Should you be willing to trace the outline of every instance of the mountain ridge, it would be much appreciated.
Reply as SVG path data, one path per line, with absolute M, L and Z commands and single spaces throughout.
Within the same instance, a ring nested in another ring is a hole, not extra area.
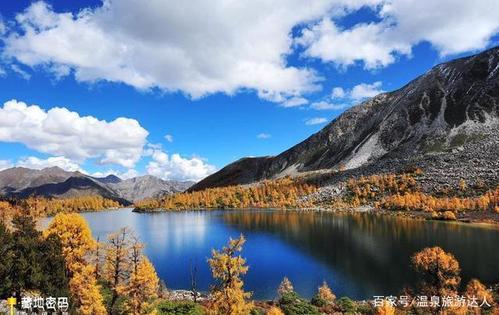
M 146 198 L 151 198 L 183 191 L 192 185 L 192 182 L 185 182 L 172 180 L 168 181 L 149 175 L 123 180 L 117 176 L 112 174 L 104 177 L 95 177 L 78 172 L 70 172 L 58 167 L 50 167 L 39 170 L 22 167 L 14 167 L 0 171 L 0 196 L 9 197 L 26 198 L 30 196 L 37 196 L 61 198 L 94 195 L 99 195 L 106 198 L 115 200 L 125 205 L 133 203 L 135 201 Z
M 480 160 L 492 167 L 498 167 L 492 157 L 498 149 L 497 142 L 497 131 L 499 112 L 499 46 L 475 55 L 461 58 L 440 64 L 395 91 L 380 94 L 348 109 L 321 130 L 301 142 L 278 155 L 270 157 L 244 158 L 230 164 L 192 186 L 189 190 L 201 190 L 206 188 L 240 184 L 249 184 L 265 179 L 272 179 L 288 175 L 297 176 L 311 172 L 345 169 L 351 173 L 369 173 L 371 167 L 380 171 L 391 171 L 406 167 L 410 164 L 426 166 L 426 160 L 433 159 L 440 154 L 439 164 L 447 158 L 453 159 L 458 152 L 451 152 L 458 149 L 462 151 L 472 142 L 481 142 L 484 146 L 493 145 L 492 150 L 488 156 L 480 156 Z M 385 169 L 380 169 L 378 164 L 385 165 Z M 391 165 L 395 162 L 400 163 L 398 167 Z

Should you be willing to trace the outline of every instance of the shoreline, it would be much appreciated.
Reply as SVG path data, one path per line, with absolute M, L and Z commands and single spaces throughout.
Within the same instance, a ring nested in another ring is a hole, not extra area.
M 282 211 L 313 212 L 346 213 L 350 214 L 355 213 L 367 213 L 401 217 L 416 220 L 441 221 L 451 223 L 453 222 L 462 224 L 499 227 L 499 213 L 467 212 L 457 214 L 456 220 L 449 220 L 434 218 L 432 217 L 432 213 L 421 211 L 394 211 L 374 208 L 373 206 L 367 205 L 354 208 L 339 208 L 335 209 L 326 207 L 300 208 L 259 208 L 255 207 L 245 208 L 203 208 L 181 209 L 164 209 L 160 208 L 156 209 L 141 209 L 133 208 L 132 212 L 141 213 L 181 212 L 186 211 L 207 211 L 222 210 L 226 211 L 237 210 L 275 210 Z

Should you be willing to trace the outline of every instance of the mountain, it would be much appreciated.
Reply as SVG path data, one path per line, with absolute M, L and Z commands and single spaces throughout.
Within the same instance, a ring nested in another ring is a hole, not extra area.
M 54 167 L 37 170 L 19 167 L 16 167 L 0 171 L 0 196 L 15 197 L 25 198 L 31 196 L 60 197 L 60 198 L 93 195 L 99 195 L 111 199 L 119 201 L 124 204 L 128 204 L 140 199 L 152 197 L 156 197 L 167 194 L 183 191 L 193 184 L 192 182 L 166 181 L 160 179 L 152 176 L 145 176 L 124 180 L 114 175 L 110 175 L 100 178 L 94 177 L 77 172 L 68 172 L 58 167 Z
M 499 46 L 476 55 L 458 59 L 438 65 L 426 73 L 396 91 L 381 94 L 347 110 L 317 133 L 286 151 L 274 157 L 244 158 L 229 165 L 194 185 L 190 190 L 199 190 L 210 187 L 252 183 L 264 179 L 276 178 L 287 175 L 296 176 L 312 172 L 331 173 L 331 170 L 346 169 L 342 174 L 357 175 L 398 170 L 411 166 L 423 167 L 429 181 L 445 183 L 454 181 L 459 178 L 472 179 L 482 178 L 486 181 L 498 183 L 499 157 Z
M 135 201 L 147 198 L 155 197 L 184 191 L 192 185 L 192 182 L 170 181 L 166 181 L 153 176 L 148 175 L 146 176 L 137 177 L 121 181 L 110 186 L 112 187 L 117 194 L 126 199 L 131 201 Z

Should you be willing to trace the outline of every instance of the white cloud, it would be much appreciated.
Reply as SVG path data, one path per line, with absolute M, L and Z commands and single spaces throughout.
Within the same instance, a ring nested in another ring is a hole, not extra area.
M 185 180 L 198 181 L 213 173 L 217 169 L 212 165 L 208 164 L 200 158 L 194 157 L 190 159 L 181 157 L 179 154 L 173 154 L 170 156 L 162 150 L 155 150 L 152 156 L 152 161 L 149 162 L 146 167 L 146 172 L 150 175 L 156 176 L 166 180 Z
M 356 101 L 361 100 L 367 98 L 371 98 L 379 94 L 385 92 L 381 89 L 382 83 L 383 82 L 378 81 L 371 84 L 363 83 L 357 85 L 353 87 L 351 91 L 349 92 L 349 96 L 352 100 Z
M 136 120 L 121 117 L 109 122 L 90 116 L 82 116 L 65 108 L 56 107 L 46 111 L 35 105 L 29 106 L 22 102 L 12 100 L 5 103 L 0 109 L 0 141 L 21 143 L 32 149 L 42 152 L 64 157 L 79 162 L 89 158 L 97 158 L 100 164 L 118 164 L 131 169 L 141 157 L 148 133 Z
M 286 100 L 280 104 L 283 107 L 289 108 L 290 107 L 296 107 L 308 104 L 308 100 L 302 97 L 293 97 Z
M 164 136 L 165 140 L 170 143 L 172 143 L 174 139 L 173 135 L 168 134 Z
M 267 139 L 271 137 L 271 135 L 267 133 L 261 133 L 257 135 L 257 138 L 260 139 Z
M 332 97 L 334 99 L 345 99 L 351 102 L 357 102 L 367 98 L 371 98 L 385 91 L 382 88 L 382 81 L 377 81 L 372 83 L 361 83 L 355 86 L 349 90 L 345 90 L 341 87 L 337 87 L 333 88 Z M 341 89 L 341 93 L 337 92 Z
M 0 160 L 0 171 L 6 169 L 11 168 L 13 166 L 11 162 L 8 160 Z
M 331 103 L 327 101 L 318 101 L 320 102 L 315 102 L 310 105 L 311 108 L 317 110 L 340 110 L 345 108 L 349 106 L 348 104 L 339 104 Z
M 438 1 L 428 0 L 415 1 L 409 0 L 384 0 L 377 12 L 381 22 L 361 23 L 345 29 L 337 25 L 333 18 L 328 17 L 302 31 L 302 37 L 296 39 L 296 43 L 305 47 L 304 55 L 309 57 L 318 58 L 325 62 L 333 62 L 342 67 L 348 66 L 362 61 L 366 69 L 372 69 L 386 66 L 394 62 L 398 55 L 410 55 L 413 46 L 423 41 L 429 42 L 442 55 L 461 53 L 485 48 L 489 44 L 490 38 L 499 32 L 499 2 L 495 0 L 469 1 L 442 0 Z M 426 12 L 418 15 L 417 12 Z
M 325 123 L 329 120 L 328 119 L 321 117 L 317 117 L 306 120 L 305 123 L 307 125 L 316 125 Z
M 333 11 L 338 15 L 376 0 L 353 1 L 339 0 L 315 1 L 302 0 L 252 1 L 152 1 L 141 5 L 133 0 L 106 0 L 101 7 L 85 9 L 77 14 L 55 12 L 50 6 L 43 2 L 35 2 L 24 11 L 16 16 L 16 25 L 9 28 L 4 38 L 4 57 L 15 59 L 19 62 L 32 67 L 43 65 L 59 76 L 69 74 L 72 69 L 77 80 L 87 82 L 102 80 L 125 83 L 139 89 L 159 88 L 164 91 L 181 91 L 195 98 L 218 92 L 232 94 L 242 89 L 255 90 L 260 97 L 268 99 L 284 99 L 317 90 L 319 78 L 314 71 L 305 67 L 287 65 L 286 56 L 293 52 L 291 30 L 297 25 L 318 19 Z
M 83 172 L 79 165 L 71 160 L 63 156 L 50 157 L 46 159 L 42 159 L 35 157 L 31 156 L 20 160 L 16 164 L 16 166 L 29 168 L 32 169 L 42 169 L 50 167 L 54 167 L 56 166 L 61 168 L 65 170 L 70 172 L 79 171 Z
M 12 64 L 11 67 L 12 71 L 13 71 L 26 80 L 30 80 L 31 78 L 31 74 L 30 74 L 24 70 L 19 66 L 15 64 Z
M 344 89 L 340 87 L 334 87 L 331 94 L 332 98 L 341 98 L 345 97 L 345 93 L 346 94 Z

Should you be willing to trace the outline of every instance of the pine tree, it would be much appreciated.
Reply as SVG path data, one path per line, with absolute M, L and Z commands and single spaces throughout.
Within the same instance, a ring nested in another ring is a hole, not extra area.
M 243 291 L 243 283 L 241 276 L 247 273 L 249 267 L 245 265 L 245 259 L 238 255 L 246 241 L 242 234 L 238 239 L 230 239 L 228 245 L 220 251 L 213 250 L 212 257 L 208 261 L 212 271 L 213 276 L 217 282 L 216 286 L 212 290 L 212 294 L 213 298 L 210 307 L 210 313 L 214 314 L 233 315 L 240 315 L 249 314 L 254 305 L 248 300 L 252 294 Z

